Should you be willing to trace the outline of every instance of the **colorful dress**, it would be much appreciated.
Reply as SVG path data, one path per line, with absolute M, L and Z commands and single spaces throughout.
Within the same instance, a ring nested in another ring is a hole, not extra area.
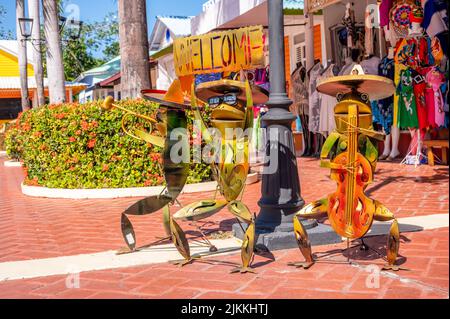
M 421 130 L 425 130 L 429 126 L 428 117 L 428 113 L 425 94 L 427 85 L 425 81 L 424 73 L 423 69 L 418 69 L 417 71 L 413 70 L 412 73 L 413 85 L 413 89 L 415 97 L 418 119 L 418 125 Z
M 394 78 L 394 84 L 397 88 L 400 83 L 400 76 L 401 72 L 407 68 L 404 64 L 405 60 L 403 48 L 407 43 L 406 38 L 398 41 L 395 49 L 394 56 L 395 69 Z M 393 114 L 393 126 L 397 126 L 398 124 L 399 97 L 398 93 L 396 92 L 394 93 Z
M 416 103 L 413 88 L 412 81 L 413 83 L 411 69 L 406 69 L 401 71 L 400 76 L 400 80 L 399 84 L 397 88 L 397 93 L 399 97 L 398 104 L 398 127 L 403 129 L 410 128 L 418 128 L 418 121 Z
M 429 108 L 434 108 L 434 121 L 437 127 L 445 125 L 445 120 L 444 101 L 442 93 L 440 88 L 445 80 L 444 76 L 438 69 L 434 67 L 426 75 L 426 80 L 430 89 L 432 90 L 428 90 L 428 94 L 433 94 L 433 103 L 429 103 Z
M 372 104 L 372 109 L 373 119 L 374 123 L 382 126 L 386 135 L 389 135 L 393 124 L 393 106 L 394 96 L 389 97 L 381 100 L 375 101 Z M 394 59 L 389 59 L 386 55 L 381 61 L 378 68 L 378 75 L 394 80 Z

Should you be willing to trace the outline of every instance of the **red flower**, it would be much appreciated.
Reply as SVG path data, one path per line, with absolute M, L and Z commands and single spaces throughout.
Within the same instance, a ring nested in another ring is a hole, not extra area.
M 72 137 L 69 138 L 70 143 L 71 142 L 75 142 L 76 140 L 76 138 L 72 136 Z
M 66 115 L 66 113 L 62 112 L 64 113 L 59 113 L 54 116 L 58 119 L 63 119 Z
M 93 139 L 89 141 L 87 145 L 89 149 L 90 148 L 93 148 L 95 145 L 96 141 L 97 140 Z
M 149 179 L 144 182 L 144 186 L 151 186 L 153 183 L 153 181 Z
M 84 120 L 82 120 L 80 124 L 81 124 L 82 130 L 88 130 L 89 126 L 89 124 Z

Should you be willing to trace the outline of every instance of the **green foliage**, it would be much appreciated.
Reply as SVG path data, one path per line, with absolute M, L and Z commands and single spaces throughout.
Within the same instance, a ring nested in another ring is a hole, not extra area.
M 119 28 L 117 18 L 117 13 L 111 12 L 106 15 L 102 21 L 94 22 L 83 21 L 80 37 L 75 40 L 70 38 L 70 32 L 69 27 L 64 28 L 61 36 L 63 40 L 62 42 L 63 60 L 65 79 L 68 81 L 72 81 L 83 72 L 98 66 L 116 57 L 120 54 L 119 41 Z M 98 52 L 102 52 L 101 57 L 97 57 Z
M 48 105 L 21 113 L 15 125 L 6 132 L 6 148 L 9 156 L 19 158 L 23 163 L 26 177 L 24 182 L 29 185 L 38 185 L 53 188 L 111 188 L 162 185 L 164 181 L 160 165 L 162 149 L 126 135 L 121 128 L 122 111 L 117 109 L 106 111 L 100 108 L 101 101 L 81 105 L 77 104 Z M 154 117 L 156 116 L 157 105 L 141 99 L 117 102 L 134 111 Z M 199 182 L 210 179 L 210 167 L 204 164 L 191 164 L 188 183 Z M 141 119 L 133 119 L 128 120 L 126 126 L 148 128 L 148 123 Z

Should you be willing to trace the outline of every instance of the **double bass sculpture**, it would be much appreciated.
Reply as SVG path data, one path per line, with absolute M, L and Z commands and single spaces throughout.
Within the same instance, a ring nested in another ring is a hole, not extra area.
M 374 100 L 381 99 L 391 96 L 394 92 L 394 87 L 392 81 L 383 77 L 372 75 L 358 74 L 358 68 L 354 68 L 351 75 L 333 77 L 319 83 L 317 88 L 319 92 L 336 97 L 338 102 L 334 108 L 336 128 L 327 138 L 321 152 L 321 167 L 330 168 L 331 172 L 331 179 L 337 183 L 337 190 L 326 197 L 311 203 L 300 210 L 294 217 L 294 231 L 298 246 L 306 261 L 289 263 L 289 265 L 307 269 L 313 265 L 315 261 L 312 255 L 308 234 L 298 218 L 311 219 L 317 219 L 328 218 L 332 227 L 337 234 L 347 239 L 347 241 L 362 238 L 370 229 L 374 220 L 379 221 L 388 221 L 393 220 L 388 237 L 387 250 L 387 263 L 382 269 L 400 270 L 395 264 L 399 248 L 399 227 L 393 213 L 378 201 L 367 197 L 364 193 L 365 189 L 372 181 L 378 155 L 377 149 L 371 140 L 383 140 L 385 135 L 372 130 L 372 114 L 370 104 L 370 99 Z

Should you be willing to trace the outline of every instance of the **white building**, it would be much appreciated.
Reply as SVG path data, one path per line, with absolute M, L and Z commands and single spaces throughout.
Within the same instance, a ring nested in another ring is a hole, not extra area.
M 174 64 L 172 50 L 172 44 L 174 39 L 178 37 L 183 37 L 191 35 L 191 21 L 192 17 L 184 16 L 157 16 L 155 24 L 149 40 L 150 56 L 153 59 L 157 61 L 156 68 L 151 70 L 152 76 L 156 78 L 156 89 L 167 89 L 176 77 L 174 68 Z

